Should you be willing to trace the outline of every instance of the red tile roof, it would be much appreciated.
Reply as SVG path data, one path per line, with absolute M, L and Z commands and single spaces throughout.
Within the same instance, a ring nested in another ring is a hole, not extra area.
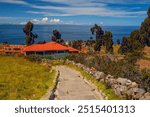
M 80 51 L 76 49 L 71 47 L 66 47 L 68 48 L 70 52 L 78 52 Z
M 73 48 L 64 46 L 55 42 L 47 42 L 49 43 L 41 44 L 35 44 L 25 47 L 24 51 L 26 52 L 35 51 L 56 51 L 61 50 L 59 51 L 63 50 L 66 50 L 67 52 L 67 50 L 71 52 L 78 52 L 80 51 Z

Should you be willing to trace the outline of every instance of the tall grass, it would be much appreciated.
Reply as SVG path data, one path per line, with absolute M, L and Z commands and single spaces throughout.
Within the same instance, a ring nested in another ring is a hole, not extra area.
M 0 55 L 0 99 L 23 99 L 40 99 L 46 92 L 48 88 L 53 86 L 53 82 L 55 75 L 55 70 L 54 70 L 50 73 L 48 68 L 47 68 L 36 63 L 33 63 L 22 58 L 9 56 L 4 56 Z

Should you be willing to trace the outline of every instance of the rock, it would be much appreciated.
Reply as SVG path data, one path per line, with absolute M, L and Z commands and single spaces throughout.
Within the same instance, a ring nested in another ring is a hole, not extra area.
M 146 91 L 144 89 L 138 88 L 133 88 L 133 93 L 134 91 L 133 95 L 133 99 L 140 99 Z
M 117 84 L 116 80 L 114 79 L 108 79 L 108 83 L 111 85 Z
M 138 93 L 142 94 L 143 95 L 146 91 L 144 89 L 140 88 L 133 88 L 133 90 L 135 94 Z
M 138 100 L 145 100 L 145 97 L 143 96 Z
M 150 96 L 147 96 L 143 99 L 147 100 L 150 100 Z
M 115 85 L 112 85 L 112 87 L 114 90 L 118 88 L 119 86 L 117 84 L 113 84 Z
M 124 78 L 118 78 L 117 81 L 120 85 L 126 85 L 128 82 L 128 80 Z
M 129 86 L 133 83 L 132 82 L 131 80 L 127 80 L 127 81 L 126 85 Z
M 104 83 L 105 80 L 104 79 L 100 79 L 100 82 L 103 83 Z
M 125 86 L 120 85 L 120 91 L 122 94 L 126 94 L 127 90 L 127 87 Z
M 138 88 L 138 84 L 136 82 L 132 82 L 131 87 L 134 88 Z
M 126 97 L 127 87 L 126 86 L 118 85 L 114 85 L 113 88 L 116 94 L 117 95 L 122 97 Z
M 105 79 L 106 75 L 104 72 L 100 72 L 99 76 L 100 74 L 100 79 Z
M 131 97 L 134 93 L 133 89 L 131 87 L 129 90 L 128 89 L 126 93 L 128 97 Z
M 105 81 L 109 80 L 110 79 L 114 79 L 114 77 L 113 76 L 109 74 L 109 75 L 106 76 Z
M 104 79 L 106 75 L 102 72 L 99 72 L 99 71 L 94 74 L 95 79 L 99 81 L 100 79 Z
M 145 98 L 147 96 L 150 96 L 150 93 L 148 92 L 144 94 Z

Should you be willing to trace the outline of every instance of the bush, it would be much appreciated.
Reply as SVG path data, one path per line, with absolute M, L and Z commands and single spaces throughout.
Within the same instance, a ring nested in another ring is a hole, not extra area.
M 74 62 L 83 64 L 88 67 L 93 67 L 99 71 L 101 71 L 105 73 L 106 74 L 110 74 L 114 76 L 116 78 L 121 77 L 130 79 L 130 80 L 138 83 L 142 87 L 146 89 L 146 90 L 150 90 L 150 70 L 146 70 L 141 72 L 138 66 L 134 64 L 132 64 L 126 60 L 125 59 L 116 61 L 112 61 L 111 59 L 107 57 L 103 57 L 95 55 L 79 54 L 75 54 L 67 56 L 67 59 L 74 61 Z
M 150 70 L 146 69 L 144 69 L 140 72 L 142 73 L 142 77 L 140 81 L 141 83 L 141 87 L 145 88 L 147 91 L 150 91 Z

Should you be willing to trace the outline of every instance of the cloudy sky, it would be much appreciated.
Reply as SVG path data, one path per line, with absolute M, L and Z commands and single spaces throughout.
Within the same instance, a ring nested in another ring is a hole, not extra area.
M 23 24 L 30 20 L 36 24 L 74 24 L 87 25 L 97 23 L 97 24 L 108 25 L 136 25 L 136 26 L 140 25 L 146 16 L 146 12 L 148 8 L 150 5 L 150 0 L 0 0 L 0 24 L 12 23 L 13 24 Z

